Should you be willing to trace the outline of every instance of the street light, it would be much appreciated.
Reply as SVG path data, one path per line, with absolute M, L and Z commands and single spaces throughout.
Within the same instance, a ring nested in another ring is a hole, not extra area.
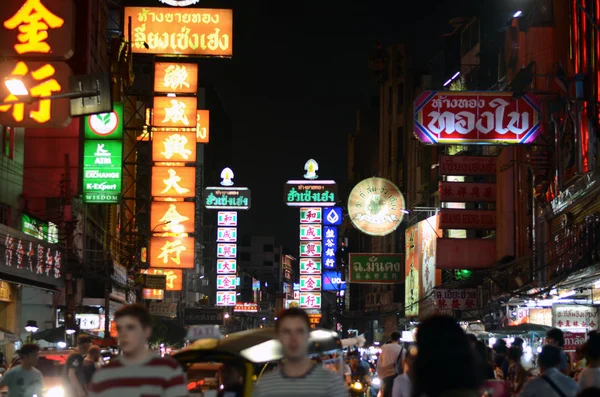
M 513 17 L 516 18 L 520 17 L 522 15 L 522 11 L 520 10 L 516 12 Z
M 18 97 L 19 96 L 27 96 L 29 93 L 23 81 L 19 79 L 13 78 L 5 80 L 5 84 L 9 92 L 13 95 Z
M 25 329 L 27 332 L 34 333 L 38 331 L 38 329 L 37 322 L 32 320 L 28 320 L 26 324 Z

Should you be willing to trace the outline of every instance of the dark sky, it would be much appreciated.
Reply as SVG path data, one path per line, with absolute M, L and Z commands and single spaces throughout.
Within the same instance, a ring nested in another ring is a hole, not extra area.
M 440 34 L 449 30 L 447 22 L 450 17 L 472 15 L 472 4 L 506 0 L 402 1 L 323 0 L 318 2 L 284 2 L 244 0 L 201 2 L 201 7 L 234 8 L 234 54 L 232 60 L 218 59 L 209 62 L 210 74 L 233 124 L 233 168 L 236 184 L 251 187 L 253 198 L 252 210 L 240 217 L 243 232 L 258 235 L 274 235 L 288 248 L 296 251 L 298 243 L 298 210 L 286 207 L 283 202 L 283 186 L 287 179 L 302 177 L 304 163 L 311 157 L 320 163 L 319 177 L 334 179 L 345 186 L 347 174 L 347 136 L 355 130 L 356 110 L 376 92 L 376 84 L 368 68 L 368 59 L 378 41 L 384 44 L 405 43 L 413 47 L 417 63 L 424 66 L 440 47 Z

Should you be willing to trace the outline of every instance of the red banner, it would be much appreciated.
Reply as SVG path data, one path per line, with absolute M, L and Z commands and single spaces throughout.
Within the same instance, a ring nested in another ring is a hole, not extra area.
M 447 238 L 437 238 L 436 261 L 436 269 L 476 269 L 487 268 L 491 266 L 495 263 L 495 257 L 496 241 L 493 239 L 469 239 Z
M 440 182 L 439 192 L 440 194 L 440 202 L 496 202 L 496 183 L 475 183 L 453 182 L 443 182 Z
M 576 351 L 580 347 L 586 342 L 586 336 L 584 332 L 578 333 L 568 332 L 564 332 L 564 351 Z
M 496 175 L 496 168 L 497 158 L 490 156 L 440 156 L 439 163 L 439 168 L 441 175 L 465 176 L 468 175 Z
M 440 214 L 440 229 L 495 229 L 496 225 L 496 210 L 474 210 L 452 209 L 441 209 Z

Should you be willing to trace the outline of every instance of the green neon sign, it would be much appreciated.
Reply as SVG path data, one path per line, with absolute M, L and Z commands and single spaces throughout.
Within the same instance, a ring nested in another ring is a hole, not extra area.
M 101 203 L 106 204 L 119 203 L 121 194 L 122 176 L 122 142 L 117 140 L 85 140 L 84 145 L 83 168 L 83 201 L 87 203 Z
M 96 114 L 85 117 L 84 130 L 85 140 L 120 140 L 123 136 L 123 103 L 113 103 L 113 111 L 109 113 Z

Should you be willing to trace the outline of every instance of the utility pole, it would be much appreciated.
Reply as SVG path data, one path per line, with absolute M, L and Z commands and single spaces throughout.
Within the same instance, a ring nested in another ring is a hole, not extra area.
M 65 280 L 66 305 L 65 326 L 65 330 L 77 330 L 75 318 L 76 312 L 75 287 L 75 281 L 73 277 L 75 262 L 74 264 L 73 245 L 73 238 L 74 226 L 72 210 L 72 200 L 70 156 L 67 152 L 64 158 L 65 165 L 64 174 L 63 205 L 63 212 L 62 216 L 64 224 L 64 228 L 66 236 L 65 241 L 65 263 L 66 265 Z M 70 340 L 71 344 L 74 345 L 75 340 Z

